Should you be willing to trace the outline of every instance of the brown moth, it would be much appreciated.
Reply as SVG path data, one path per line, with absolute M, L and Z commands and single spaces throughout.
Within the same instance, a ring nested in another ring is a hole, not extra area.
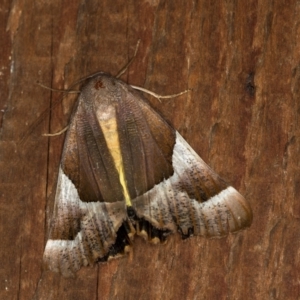
M 195 235 L 210 237 L 220 237 L 252 225 L 252 211 L 250 205 L 239 192 L 224 182 L 197 154 L 174 128 L 173 128 L 147 104 L 139 92 L 123 82 L 107 74 L 101 73 L 89 79 L 82 90 L 67 133 L 59 173 L 53 217 L 49 236 L 44 253 L 44 262 L 47 268 L 60 273 L 65 276 L 71 276 L 83 266 L 87 266 L 128 252 L 135 233 L 154 243 L 164 242 L 169 234 L 179 231 L 183 238 Z

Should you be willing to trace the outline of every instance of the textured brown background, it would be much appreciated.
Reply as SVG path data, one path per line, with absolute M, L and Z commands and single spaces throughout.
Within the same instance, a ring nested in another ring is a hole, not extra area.
M 233 1 L 128 0 L 50 1 L 2 0 L 0 14 L 0 220 L 0 299 L 236 299 L 300 299 L 300 163 L 299 159 L 300 79 L 300 1 Z M 122 78 L 128 83 L 141 86 L 162 94 L 176 93 L 188 88 L 194 89 L 188 95 L 164 101 L 150 100 L 186 139 L 208 164 L 241 192 L 251 203 L 254 213 L 253 226 L 249 229 L 220 240 L 209 240 L 199 237 L 182 242 L 178 236 L 172 236 L 166 246 L 152 246 L 137 237 L 132 256 L 81 270 L 75 279 L 64 279 L 60 275 L 42 271 L 42 256 L 47 234 L 60 158 L 64 136 L 49 138 L 41 136 L 45 132 L 56 132 L 67 124 L 73 102 L 67 98 L 55 105 L 62 95 L 37 86 L 37 81 L 54 88 L 66 88 L 75 80 L 100 70 L 116 74 L 132 55 L 138 38 L 142 41 L 137 57 L 127 73 Z

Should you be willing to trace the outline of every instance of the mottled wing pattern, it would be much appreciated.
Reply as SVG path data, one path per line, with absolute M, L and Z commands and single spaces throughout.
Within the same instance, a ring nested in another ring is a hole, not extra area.
M 177 132 L 173 156 L 174 175 L 169 178 L 164 180 L 146 193 L 138 197 L 133 200 L 133 205 L 139 218 L 144 218 L 156 228 L 162 230 L 177 231 L 181 232 L 183 238 L 193 235 L 200 235 L 208 237 L 218 237 L 226 235 L 230 232 L 234 232 L 251 225 L 252 219 L 252 211 L 249 204 L 240 193 L 237 192 L 233 187 L 229 186 L 208 166 L 204 162 Z
M 50 234 L 44 253 L 44 262 L 46 267 L 53 271 L 58 272 L 67 277 L 71 276 L 83 266 L 92 265 L 100 258 L 105 257 L 117 239 L 117 231 L 127 217 L 125 205 L 124 201 L 118 201 L 113 203 L 97 202 L 84 202 L 80 200 L 78 192 L 75 186 L 60 167 L 53 217 Z

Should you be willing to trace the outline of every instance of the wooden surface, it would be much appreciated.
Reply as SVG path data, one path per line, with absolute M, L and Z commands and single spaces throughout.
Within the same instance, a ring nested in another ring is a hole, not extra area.
M 0 15 L 0 238 L 0 299 L 237 299 L 300 299 L 300 165 L 299 154 L 300 86 L 300 1 L 189 1 L 167 0 L 119 1 L 46 1 L 2 0 Z M 116 75 L 132 55 L 138 38 L 142 42 L 136 58 L 123 80 L 161 94 L 171 94 L 190 88 L 192 92 L 179 98 L 165 100 L 161 103 L 154 99 L 149 99 L 154 107 L 174 126 L 209 165 L 243 194 L 252 204 L 254 219 L 251 228 L 223 239 L 209 240 L 199 237 L 183 241 L 174 235 L 165 246 L 152 246 L 137 237 L 131 256 L 80 270 L 75 279 L 67 279 L 42 269 L 42 257 L 49 226 L 58 169 L 64 135 L 52 138 L 42 137 L 43 133 L 59 131 L 67 124 L 73 102 L 70 96 L 61 101 L 61 94 L 50 91 L 37 85 L 37 81 L 54 88 L 67 88 L 76 80 L 97 71 L 105 71 Z

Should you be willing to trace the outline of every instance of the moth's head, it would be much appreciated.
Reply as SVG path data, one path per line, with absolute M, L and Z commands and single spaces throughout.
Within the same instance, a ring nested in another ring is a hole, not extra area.
M 120 88 L 122 83 L 117 79 L 108 74 L 100 73 L 88 79 L 84 85 L 81 94 L 84 99 L 87 100 L 89 99 L 92 100 L 93 104 L 97 106 L 102 105 L 112 105 L 120 100 L 121 92 Z

